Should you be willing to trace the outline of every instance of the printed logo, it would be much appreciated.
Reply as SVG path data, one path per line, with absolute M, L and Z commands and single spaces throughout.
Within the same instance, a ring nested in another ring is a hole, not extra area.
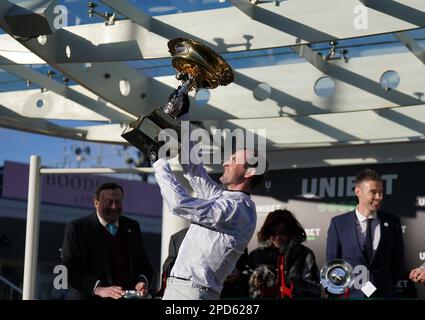
M 305 230 L 307 236 L 307 240 L 311 241 L 316 239 L 320 234 L 320 228 L 309 228 Z
M 423 206 L 421 207 L 425 206 L 425 197 L 421 196 L 422 197 L 417 197 L 417 204 L 415 205 L 419 206 Z
M 281 205 L 279 204 L 270 204 L 268 205 L 256 205 L 256 210 L 257 214 L 267 214 L 273 211 L 281 209 Z
M 354 197 L 355 195 L 354 189 L 355 185 L 355 176 L 341 176 L 337 177 L 308 178 L 303 178 L 301 182 L 301 193 L 304 198 L 309 199 L 336 198 L 341 197 Z M 391 195 L 393 192 L 393 187 L 394 181 L 398 178 L 398 174 L 386 174 L 381 176 L 384 183 L 384 191 L 386 195 Z

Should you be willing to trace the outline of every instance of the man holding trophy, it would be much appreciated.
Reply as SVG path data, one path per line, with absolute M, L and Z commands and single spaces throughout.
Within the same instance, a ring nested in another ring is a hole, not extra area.
M 188 109 L 188 99 L 183 103 L 186 95 L 191 89 L 210 88 L 228 84 L 234 79 L 232 70 L 222 57 L 200 43 L 192 40 L 179 38 L 170 41 L 168 45 L 173 56 L 172 64 L 179 73 L 177 78 L 184 81 L 165 108 L 157 109 L 146 117 L 142 117 L 132 124 L 123 132 L 123 137 L 147 154 L 154 163 L 155 175 L 164 199 L 172 213 L 190 221 L 190 226 L 180 247 L 178 255 L 168 280 L 163 299 L 170 300 L 205 300 L 218 299 L 225 280 L 235 267 L 236 263 L 253 235 L 256 225 L 256 214 L 255 205 L 250 196 L 251 190 L 261 183 L 266 171 L 260 172 L 258 164 L 266 160 L 259 157 L 255 151 L 245 149 L 235 152 L 224 165 L 224 172 L 220 179 L 221 183 L 227 187 L 227 191 L 211 179 L 202 165 L 197 159 L 189 159 L 189 163 L 182 163 L 184 174 L 198 197 L 192 197 L 176 178 L 160 149 L 163 144 L 158 137 L 162 128 L 178 130 L 180 126 L 178 118 L 182 116 L 182 110 Z

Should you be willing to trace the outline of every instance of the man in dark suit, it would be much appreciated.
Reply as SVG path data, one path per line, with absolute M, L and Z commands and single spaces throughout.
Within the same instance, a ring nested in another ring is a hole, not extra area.
M 163 269 L 163 274 L 164 272 L 168 278 L 169 274 L 170 276 L 171 270 L 177 257 L 178 251 L 182 242 L 184 239 L 189 228 L 187 227 L 173 234 L 170 238 L 168 251 L 168 255 L 166 259 L 163 264 L 162 271 Z
M 142 235 L 137 221 L 122 216 L 122 207 L 123 191 L 122 187 L 114 183 L 106 183 L 97 187 L 94 198 L 94 204 L 96 212 L 86 217 L 75 220 L 66 225 L 63 247 L 63 262 L 68 270 L 68 278 L 69 286 L 68 299 L 90 299 L 95 297 L 119 299 L 124 294 L 124 290 L 136 290 L 143 294 L 147 294 L 148 287 L 153 271 L 144 251 Z
M 379 210 L 383 199 L 383 183 L 379 174 L 372 169 L 365 169 L 356 176 L 355 185 L 355 192 L 358 199 L 358 204 L 355 210 L 332 218 L 328 232 L 327 245 L 327 260 L 342 259 L 348 262 L 354 267 L 358 265 L 365 265 L 369 271 L 369 281 L 378 289 L 369 297 L 394 297 L 396 282 L 402 278 L 404 271 L 404 253 L 400 218 L 396 216 Z M 351 287 L 349 297 L 362 298 L 366 295 L 358 288 Z

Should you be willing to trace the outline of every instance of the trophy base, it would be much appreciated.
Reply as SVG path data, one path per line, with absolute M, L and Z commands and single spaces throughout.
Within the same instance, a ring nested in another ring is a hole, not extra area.
M 158 158 L 160 149 L 165 143 L 159 139 L 160 132 L 164 129 L 170 129 L 175 131 L 179 142 L 181 141 L 181 127 L 180 122 L 166 113 L 160 108 L 156 108 L 152 113 L 146 116 L 141 116 L 136 120 L 127 125 L 121 136 L 142 152 L 152 161 L 156 161 Z

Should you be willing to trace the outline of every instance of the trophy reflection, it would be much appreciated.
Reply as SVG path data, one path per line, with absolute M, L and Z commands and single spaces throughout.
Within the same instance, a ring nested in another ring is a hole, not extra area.
M 352 265 L 348 262 L 344 260 L 340 259 L 335 259 L 326 263 L 322 268 L 320 272 L 320 282 L 322 286 L 325 290 L 327 294 L 333 296 L 337 297 L 348 298 L 350 293 L 350 289 L 353 284 L 354 280 L 354 276 L 353 275 L 354 271 Z
M 181 142 L 181 126 L 178 118 L 181 112 L 183 105 L 185 96 L 192 90 L 198 91 L 200 88 L 213 89 L 220 85 L 227 85 L 231 83 L 234 77 L 233 72 L 229 64 L 219 55 L 209 48 L 197 41 L 189 39 L 179 38 L 169 40 L 168 45 L 169 51 L 172 56 L 172 64 L 177 73 L 176 78 L 182 82 L 182 83 L 165 106 L 158 107 L 149 114 L 140 117 L 136 120 L 128 125 L 121 136 L 141 151 L 152 161 L 157 161 L 161 147 L 165 142 L 161 134 L 165 129 L 169 129 L 176 133 L 177 142 Z

